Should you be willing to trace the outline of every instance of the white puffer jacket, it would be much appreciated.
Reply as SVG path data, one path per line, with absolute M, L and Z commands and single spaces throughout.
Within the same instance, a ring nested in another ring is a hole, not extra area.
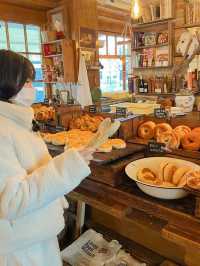
M 60 253 L 56 236 L 64 228 L 63 209 L 63 195 L 68 193 L 74 189 L 83 179 L 89 175 L 90 170 L 81 156 L 74 150 L 70 150 L 57 157 L 52 159 L 48 152 L 47 147 L 39 135 L 31 131 L 33 115 L 32 109 L 7 103 L 0 101 L 0 266 L 61 266 Z

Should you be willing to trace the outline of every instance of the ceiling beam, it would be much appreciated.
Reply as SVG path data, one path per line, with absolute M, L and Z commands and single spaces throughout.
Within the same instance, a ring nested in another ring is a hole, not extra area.
M 23 7 L 36 9 L 45 10 L 49 9 L 54 8 L 56 7 L 59 1 L 53 0 L 16 0 L 1 0 L 1 3 L 12 4 L 14 6 L 18 6 Z

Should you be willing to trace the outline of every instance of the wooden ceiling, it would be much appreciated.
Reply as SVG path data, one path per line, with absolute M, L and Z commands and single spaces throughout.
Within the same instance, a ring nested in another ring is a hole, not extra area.
M 17 6 L 33 9 L 40 10 L 47 10 L 53 8 L 55 8 L 58 4 L 58 3 L 62 1 L 58 0 L 16 0 L 1 0 L 1 3 L 11 4 Z

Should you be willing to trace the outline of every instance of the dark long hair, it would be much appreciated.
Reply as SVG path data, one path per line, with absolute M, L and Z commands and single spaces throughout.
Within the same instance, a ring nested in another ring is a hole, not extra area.
M 35 70 L 33 65 L 28 59 L 21 55 L 12 51 L 6 50 L 0 50 L 0 100 L 5 101 L 9 101 L 9 99 L 17 95 L 18 93 L 23 87 L 27 80 L 34 80 L 35 78 Z

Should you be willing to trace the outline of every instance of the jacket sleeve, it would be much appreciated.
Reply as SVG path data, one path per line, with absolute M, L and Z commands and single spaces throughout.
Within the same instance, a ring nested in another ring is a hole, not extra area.
M 27 214 L 33 211 L 46 206 L 55 200 L 68 193 L 81 183 L 80 182 L 90 174 L 90 169 L 77 151 L 73 150 L 67 151 L 51 160 L 45 165 L 37 169 L 29 175 L 27 173 L 21 166 L 18 160 L 13 147 L 11 145 L 2 145 L 0 155 L 0 218 L 13 219 Z

